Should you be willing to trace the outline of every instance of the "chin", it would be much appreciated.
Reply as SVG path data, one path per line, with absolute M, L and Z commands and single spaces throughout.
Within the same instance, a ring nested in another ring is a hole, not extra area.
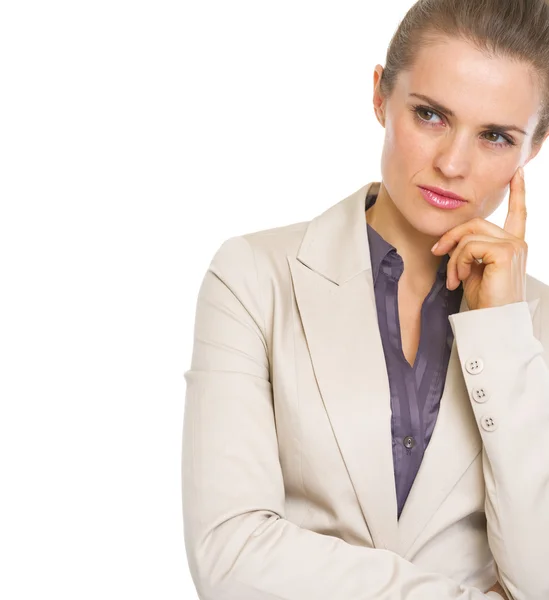
M 412 228 L 423 235 L 437 239 L 449 230 L 467 220 L 458 215 L 456 211 L 446 211 L 434 208 L 427 205 L 425 210 L 412 210 L 409 214 L 403 213 L 404 218 L 406 219 Z

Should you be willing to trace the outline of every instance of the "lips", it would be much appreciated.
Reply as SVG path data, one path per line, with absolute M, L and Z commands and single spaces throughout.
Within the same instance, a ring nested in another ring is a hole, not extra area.
M 418 186 L 424 189 L 428 190 L 438 195 L 446 198 L 458 200 L 462 202 L 467 202 L 466 199 L 456 194 L 442 188 L 431 186 Z
M 443 196 L 433 192 L 429 189 L 419 187 L 419 191 L 427 203 L 439 209 L 448 210 L 452 210 L 457 209 L 464 206 L 467 203 L 456 199 Z

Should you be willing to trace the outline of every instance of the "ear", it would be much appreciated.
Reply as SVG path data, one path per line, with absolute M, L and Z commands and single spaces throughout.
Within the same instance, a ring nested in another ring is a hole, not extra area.
M 373 76 L 374 90 L 373 99 L 374 109 L 376 117 L 382 126 L 385 127 L 385 98 L 382 96 L 380 88 L 380 82 L 383 71 L 383 67 L 378 64 L 375 68 Z

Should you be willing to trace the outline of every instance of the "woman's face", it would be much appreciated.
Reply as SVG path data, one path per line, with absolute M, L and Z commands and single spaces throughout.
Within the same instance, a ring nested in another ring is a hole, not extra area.
M 439 236 L 449 229 L 474 217 L 486 218 L 497 208 L 509 192 L 508 186 L 517 168 L 535 156 L 539 150 L 532 151 L 531 140 L 537 122 L 541 98 L 534 75 L 527 65 L 502 58 L 488 58 L 465 41 L 447 38 L 419 52 L 412 72 L 401 72 L 392 96 L 386 102 L 379 94 L 378 82 L 383 69 L 378 64 L 374 76 L 374 104 L 377 117 L 386 129 L 381 165 L 383 185 L 395 206 L 415 229 L 429 236 Z M 417 186 L 435 186 L 456 193 L 469 202 L 454 210 L 443 210 L 426 203 Z M 525 131 L 526 135 L 515 130 L 485 128 L 486 124 L 514 126 Z M 413 94 L 424 95 L 448 110 L 440 110 L 425 98 L 419 98 Z

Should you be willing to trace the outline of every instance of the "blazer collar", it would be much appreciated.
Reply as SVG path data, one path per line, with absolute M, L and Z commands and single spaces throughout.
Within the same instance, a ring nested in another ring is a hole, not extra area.
M 316 217 L 309 223 L 296 258 L 302 263 L 327 279 L 338 285 L 344 284 L 358 274 L 366 270 L 371 270 L 371 260 L 366 228 L 365 211 L 365 201 L 367 193 L 378 193 L 380 186 L 380 182 L 374 182 L 368 184 Z

